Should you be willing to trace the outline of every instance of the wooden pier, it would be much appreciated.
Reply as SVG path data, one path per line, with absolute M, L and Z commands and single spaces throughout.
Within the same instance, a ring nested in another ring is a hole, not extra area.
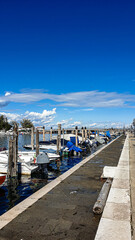
M 124 142 L 125 137 L 124 135 L 103 148 L 104 149 L 82 161 L 78 168 L 76 164 L 76 172 L 71 169 L 57 179 L 49 183 L 52 187 L 51 191 L 47 191 L 47 186 L 44 187 L 24 201 L 0 217 L 0 240 L 15 240 L 20 239 L 27 240 L 31 239 L 36 240 L 56 240 L 60 239 L 69 240 L 93 240 L 95 236 L 100 218 L 100 216 L 94 215 L 92 210 L 95 202 L 102 187 L 103 183 L 100 178 L 104 165 L 112 166 L 116 166 L 118 162 Z M 19 210 L 19 205 L 23 209 Z

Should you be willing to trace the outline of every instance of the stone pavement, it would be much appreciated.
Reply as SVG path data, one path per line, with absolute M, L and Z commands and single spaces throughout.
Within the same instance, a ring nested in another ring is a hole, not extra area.
M 103 169 L 104 165 L 113 166 L 117 166 L 118 161 L 122 150 L 125 137 L 121 135 L 121 137 L 112 143 L 99 153 L 92 158 L 63 181 L 59 183 L 56 187 L 42 197 L 31 206 L 19 215 L 3 228 L 0 231 L 0 240 L 31 240 L 29 239 L 38 240 L 58 240 L 62 239 L 67 240 L 93 240 L 95 236 L 99 222 L 100 216 L 94 215 L 92 209 L 102 187 L 103 183 L 100 179 Z M 27 204 L 27 201 L 24 202 Z
M 109 194 L 98 228 L 96 235 L 95 240 L 131 240 L 131 214 L 130 207 L 131 209 L 130 187 L 129 165 L 129 139 L 128 135 L 127 135 L 121 155 L 116 169 L 115 172 L 112 185 Z
M 130 150 L 130 176 L 131 192 L 131 211 L 132 209 L 131 214 L 132 212 L 131 219 L 132 235 L 132 239 L 135 240 L 135 137 L 132 135 L 129 136 Z

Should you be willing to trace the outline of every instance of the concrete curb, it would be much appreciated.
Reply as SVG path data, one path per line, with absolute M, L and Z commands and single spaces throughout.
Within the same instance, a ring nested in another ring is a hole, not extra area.
M 100 221 L 99 225 L 95 238 L 95 240 L 127 240 L 131 240 L 131 227 L 130 220 L 131 216 L 130 209 L 130 186 L 129 181 L 130 183 L 129 176 L 129 138 L 127 135 L 124 145 L 119 161 L 117 168 L 115 172 L 113 181 L 112 185 L 103 213 L 102 217 Z

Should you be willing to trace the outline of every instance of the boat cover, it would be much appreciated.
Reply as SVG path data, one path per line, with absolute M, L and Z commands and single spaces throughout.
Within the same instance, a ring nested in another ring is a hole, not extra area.
M 99 134 L 99 136 L 101 136 L 105 137 L 105 135 L 103 134 Z
M 110 131 L 106 131 L 106 136 L 110 138 L 111 138 Z
M 69 151 L 73 150 L 77 152 L 82 152 L 82 150 L 78 147 L 76 147 L 73 143 L 69 141 L 68 143 L 67 141 L 67 146 L 69 149 Z
M 70 137 L 70 142 L 73 142 L 71 143 L 76 144 L 76 137 Z M 77 140 L 79 144 L 79 138 L 77 136 Z

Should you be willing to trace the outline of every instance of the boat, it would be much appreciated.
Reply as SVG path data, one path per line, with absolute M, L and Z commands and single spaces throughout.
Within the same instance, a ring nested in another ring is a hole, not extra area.
M 4 174 L 0 173 L 0 185 L 1 185 L 5 182 L 6 178 L 6 174 Z
M 105 142 L 104 137 L 101 137 L 97 135 L 96 138 L 95 138 L 99 145 L 100 144 L 104 144 Z
M 62 140 L 64 137 L 64 140 L 69 141 L 72 140 L 70 139 L 77 136 L 74 134 L 65 134 L 63 135 L 62 133 L 61 138 L 62 142 L 63 140 Z M 80 143 L 82 141 L 82 137 L 78 135 L 78 139 Z M 57 139 L 57 136 L 53 136 L 52 139 L 55 140 Z
M 18 167 L 18 172 L 24 175 L 32 175 L 30 174 L 37 170 L 38 166 L 37 166 L 33 164 L 34 158 L 33 158 L 30 156 L 18 156 L 18 163 L 17 161 Z M 7 174 L 8 168 L 8 152 L 7 150 L 5 151 L 0 152 L 0 173 L 2 173 Z
M 53 151 L 57 151 L 57 146 L 53 144 L 43 144 L 41 145 L 40 143 L 39 148 L 39 149 L 44 150 Z M 32 149 L 32 145 L 24 145 L 23 147 L 26 149 Z M 36 149 L 36 145 L 34 145 L 34 149 Z M 63 148 L 64 147 L 61 147 L 61 151 Z
M 35 151 L 26 151 L 28 152 L 24 151 L 18 151 L 18 154 L 21 159 L 24 159 L 25 162 L 27 158 L 28 160 L 30 158 L 35 164 L 36 162 L 36 155 Z M 55 160 L 61 157 L 59 156 L 61 155 L 54 153 L 42 151 L 46 153 L 49 159 L 49 161 Z
M 18 167 L 18 173 L 24 175 L 30 175 L 39 168 L 37 167 L 39 166 L 33 165 L 31 165 L 24 162 L 19 162 L 17 163 Z M 8 170 L 8 162 L 2 163 L 0 158 L 0 173 L 7 174 Z
M 18 172 L 22 174 L 23 175 L 32 175 L 30 174 L 37 170 L 38 167 L 37 162 L 36 153 L 31 151 L 32 152 L 18 151 L 18 163 L 17 161 L 18 167 Z M 8 150 L 4 151 L 1 151 L 0 154 L 0 173 L 7 173 L 8 163 Z M 60 158 L 60 155 L 53 153 L 44 153 L 46 154 L 48 159 L 49 159 L 49 162 L 57 159 Z

